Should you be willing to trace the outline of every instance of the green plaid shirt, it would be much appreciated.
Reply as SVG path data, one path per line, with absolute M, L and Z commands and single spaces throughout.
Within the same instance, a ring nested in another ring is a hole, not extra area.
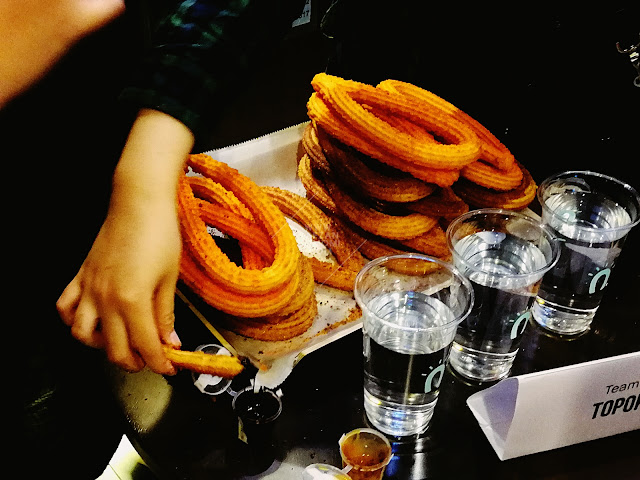
M 290 29 L 292 21 L 302 12 L 304 2 L 300 0 L 239 0 L 233 1 L 187 0 L 181 2 L 176 10 L 163 20 L 154 36 L 153 45 L 130 86 L 123 91 L 121 99 L 140 108 L 150 108 L 162 111 L 181 121 L 196 134 L 207 123 L 207 119 L 224 100 L 235 93 L 233 88 L 264 55 L 266 51 Z

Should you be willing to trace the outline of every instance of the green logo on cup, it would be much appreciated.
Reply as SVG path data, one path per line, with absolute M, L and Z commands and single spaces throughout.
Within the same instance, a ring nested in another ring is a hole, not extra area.
M 600 288 L 601 291 L 606 287 L 611 272 L 611 268 L 605 268 L 597 273 L 593 278 L 590 283 L 589 288 L 589 294 L 595 294 L 598 281 L 601 277 L 604 277 L 604 280 Z
M 441 364 L 432 371 L 426 378 L 424 392 L 428 393 L 435 389 L 439 387 L 445 369 L 445 365 Z M 438 375 L 437 379 L 434 378 Z
M 512 339 L 516 339 L 519 334 L 523 334 L 526 326 L 526 321 L 528 321 L 531 316 L 531 312 L 527 311 L 519 316 L 514 323 L 511 330 L 510 337 Z

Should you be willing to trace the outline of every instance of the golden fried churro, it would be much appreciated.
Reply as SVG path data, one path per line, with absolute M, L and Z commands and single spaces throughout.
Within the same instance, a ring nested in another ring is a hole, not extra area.
M 309 259 L 313 273 L 314 278 L 316 283 L 332 287 L 346 291 L 353 291 L 355 279 L 360 270 L 331 262 L 319 260 L 318 258 L 310 257 Z
M 208 233 L 205 222 L 200 218 L 192 191 L 188 189 L 182 188 L 178 197 L 180 207 L 185 214 L 181 216 L 185 239 L 191 247 L 191 253 L 198 263 L 212 279 L 239 293 L 265 293 L 282 286 L 296 272 L 299 253 L 296 241 L 284 217 L 257 185 L 236 170 L 203 154 L 189 156 L 188 164 L 195 170 L 233 192 L 235 196 L 247 206 L 257 224 L 263 227 L 274 243 L 275 253 L 273 264 L 260 270 L 246 270 L 234 264 L 220 250 Z
M 377 87 L 386 91 L 397 93 L 413 100 L 423 102 L 433 108 L 453 117 L 468 126 L 478 138 L 481 152 L 479 157 L 500 169 L 507 170 L 515 164 L 515 159 L 508 149 L 485 127 L 479 122 L 454 105 L 433 93 L 409 83 L 393 80 L 386 80 L 377 84 Z
M 182 180 L 187 182 L 196 198 L 200 198 L 217 205 L 221 205 L 228 209 L 241 215 L 253 221 L 253 217 L 251 213 L 241 201 L 231 192 L 218 183 L 209 178 L 198 176 L 185 176 Z
M 238 240 L 240 245 L 244 268 L 264 268 L 272 262 L 274 255 L 273 246 L 265 233 L 254 224 L 243 217 L 221 207 L 217 207 L 203 201 L 200 207 L 201 216 L 205 222 L 210 223 L 223 232 Z M 281 315 L 288 314 L 301 307 L 310 297 L 313 291 L 314 280 L 310 266 L 301 260 L 301 275 L 297 290 L 288 304 L 277 312 Z
M 454 192 L 451 187 L 445 187 L 437 190 L 432 194 L 422 200 L 405 204 L 405 207 L 410 211 L 434 217 L 441 217 L 449 221 L 462 214 L 467 212 L 469 209 L 468 205 L 459 197 Z
M 342 120 L 323 100 L 319 95 L 313 92 L 307 104 L 308 113 L 309 117 L 320 125 L 333 137 L 363 153 L 368 156 L 407 173 L 418 179 L 441 186 L 451 186 L 459 177 L 459 169 L 435 169 L 407 162 L 369 142 L 360 136 L 358 132 L 347 122 Z
M 516 162 L 507 170 L 501 170 L 481 160 L 479 160 L 463 168 L 461 172 L 461 176 L 472 182 L 484 187 L 500 191 L 507 191 L 517 188 L 521 183 L 524 174 Z
M 255 225 L 248 225 L 248 221 L 253 222 L 253 217 L 249 211 L 234 195 L 219 184 L 205 177 L 193 176 L 187 176 L 186 179 L 198 199 L 197 202 L 200 213 L 206 223 L 215 225 L 217 229 L 239 241 L 244 269 L 261 269 L 270 265 L 273 260 L 274 247 L 264 232 Z M 230 221 L 229 217 L 239 216 L 247 220 L 234 220 L 240 222 L 240 226 L 233 227 L 224 223 Z M 258 246 L 251 247 L 255 241 L 262 241 Z M 226 217 L 220 217 L 221 213 L 218 208 L 225 212 Z M 205 205 L 202 201 L 211 202 L 211 205 Z M 249 236 L 244 234 L 250 232 Z M 248 243 L 244 242 L 245 237 Z
M 304 129 L 301 143 L 306 154 L 313 160 L 314 164 L 320 171 L 324 172 L 328 171 L 328 164 L 318 138 L 317 129 L 314 122 L 310 122 Z
M 306 191 L 307 198 L 316 205 L 328 212 L 336 213 L 336 206 L 327 189 L 322 180 L 318 178 L 311 167 L 310 157 L 305 154 L 301 159 L 298 165 L 298 176 L 302 184 Z
M 404 215 L 388 215 L 357 201 L 341 189 L 333 181 L 327 181 L 327 187 L 340 212 L 353 223 L 370 233 L 392 239 L 408 239 L 422 234 L 437 225 L 437 218 L 415 213 Z
M 225 378 L 232 378 L 241 373 L 244 367 L 237 357 L 224 355 L 214 355 L 199 351 L 185 351 L 176 349 L 163 344 L 163 349 L 166 356 L 173 365 L 203 374 L 208 374 Z
M 314 295 L 303 307 L 290 315 L 274 318 L 257 318 L 239 319 L 232 317 L 223 317 L 221 320 L 225 327 L 234 332 L 244 336 L 266 341 L 280 341 L 287 340 L 302 334 L 308 330 L 317 314 L 317 303 Z
M 315 310 L 314 279 L 310 263 L 299 251 L 295 238 L 282 213 L 258 186 L 235 170 L 204 155 L 191 155 L 187 164 L 203 177 L 189 175 L 181 178 L 178 187 L 178 207 L 183 239 L 180 272 L 180 279 L 207 303 L 228 315 L 227 320 L 234 325 L 234 331 L 249 336 L 253 333 L 263 338 L 269 337 L 255 328 L 258 323 L 269 323 L 269 331 L 279 332 L 273 338 L 290 338 L 303 332 L 312 324 Z M 208 225 L 236 239 L 241 249 L 243 265 L 235 265 L 219 248 L 207 230 Z
M 530 174 L 520 163 L 519 165 L 523 173 L 523 179 L 518 187 L 508 191 L 500 192 L 483 187 L 466 180 L 460 180 L 454 187 L 454 192 L 470 205 L 478 208 L 485 207 L 489 207 L 519 210 L 525 208 L 534 200 L 537 186 Z
M 358 226 L 346 221 L 342 221 L 341 224 L 343 229 L 353 244 L 357 245 L 359 250 L 363 256 L 370 260 L 384 256 L 396 255 L 404 253 L 408 253 L 409 249 L 403 249 L 387 244 L 388 240 L 374 235 L 363 230 Z
M 336 263 L 322 261 L 316 258 L 309 258 L 316 282 L 345 290 L 352 290 L 356 274 L 365 265 L 365 260 L 355 246 L 352 245 L 346 235 L 335 221 L 307 199 L 291 192 L 274 187 L 262 187 L 267 192 L 275 205 L 279 207 L 283 213 L 303 226 L 330 250 L 336 259 Z
M 445 232 L 438 224 L 426 233 L 410 239 L 398 241 L 400 244 L 416 252 L 440 258 L 447 259 L 450 257 L 450 253 L 447 242 Z
M 441 265 L 435 262 L 426 262 L 419 260 L 417 261 L 413 259 L 405 257 L 406 258 L 399 258 L 391 259 L 385 263 L 386 267 L 390 270 L 411 276 L 422 276 L 433 273 L 441 269 Z
M 368 85 L 341 82 L 326 74 L 317 74 L 311 82 L 313 87 L 344 121 L 353 125 L 359 136 L 409 163 L 437 169 L 451 169 L 460 168 L 477 159 L 479 151 L 477 138 L 467 127 L 450 116 L 434 114 L 430 111 L 425 111 L 422 104 L 410 101 L 399 95 L 392 95 L 385 91 Z M 442 144 L 426 141 L 422 138 L 412 136 L 390 125 L 370 112 L 362 104 L 388 111 L 396 115 L 410 118 L 415 122 L 445 139 L 449 144 Z
M 315 302 L 315 296 L 314 292 L 315 286 L 315 282 L 314 275 L 311 264 L 305 256 L 301 254 L 299 262 L 299 271 L 300 281 L 297 289 L 289 303 L 275 314 L 272 315 L 277 318 L 290 315 L 298 310 L 304 308 L 307 303 L 311 301 Z
M 253 317 L 269 315 L 278 313 L 289 304 L 299 286 L 300 278 L 297 270 L 290 281 L 281 288 L 260 294 L 242 294 L 228 289 L 226 285 L 217 283 L 211 279 L 190 254 L 189 249 L 184 249 L 181 256 L 180 269 L 180 278 L 192 291 L 198 295 L 208 304 L 222 311 L 241 317 Z
M 340 228 L 335 221 L 307 199 L 292 192 L 275 187 L 262 187 L 274 203 L 287 216 L 298 222 L 314 235 L 335 255 L 338 261 L 344 264 L 349 263 L 355 263 L 359 268 L 365 264 L 359 253 L 353 248 Z
M 445 231 L 438 225 L 437 225 L 425 233 L 416 237 L 405 240 L 395 240 L 375 235 L 365 231 L 356 225 L 346 222 L 341 222 L 342 228 L 350 239 L 353 244 L 357 244 L 362 255 L 369 259 L 406 253 L 421 253 L 446 260 L 450 259 L 450 252 L 447 245 Z
M 404 202 L 415 201 L 425 197 L 434 191 L 435 185 L 424 182 L 396 169 L 390 173 L 391 168 L 387 168 L 385 172 L 371 168 L 362 154 L 333 139 L 324 132 L 318 131 L 318 138 L 321 146 L 326 153 L 325 157 L 331 166 L 334 175 L 342 179 L 352 187 L 358 190 L 365 196 L 385 201 L 398 202 Z
M 275 255 L 275 249 L 269 238 L 263 230 L 258 227 L 258 225 L 244 217 L 223 207 L 214 205 L 203 200 L 197 201 L 201 217 L 208 225 L 213 225 L 222 232 L 238 240 L 241 245 L 246 245 L 252 249 L 268 262 L 272 262 Z

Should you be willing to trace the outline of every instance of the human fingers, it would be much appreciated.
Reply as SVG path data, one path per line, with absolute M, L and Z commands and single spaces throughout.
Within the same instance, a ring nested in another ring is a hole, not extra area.
M 60 317 L 65 324 L 70 327 L 73 324 L 75 315 L 82 293 L 82 289 L 78 277 L 75 277 L 67 286 L 63 291 L 56 303 L 56 307 Z
M 174 328 L 175 318 L 174 308 L 176 279 L 163 282 L 157 290 L 154 305 L 156 319 L 160 337 L 164 343 L 178 348 L 181 346 L 181 342 Z
M 88 346 L 95 348 L 104 348 L 104 338 L 100 330 L 100 319 L 98 311 L 94 303 L 87 297 L 82 297 L 79 302 L 72 317 L 71 326 L 71 335 L 80 342 Z
M 108 358 L 110 362 L 128 371 L 135 372 L 140 370 L 146 365 L 140 356 L 131 347 L 127 328 L 121 316 L 115 312 L 104 313 L 104 318 L 101 323 L 102 333 L 104 337 L 104 347 Z
M 122 311 L 122 317 L 127 329 L 129 341 L 131 348 L 137 352 L 150 369 L 157 373 L 171 375 L 175 374 L 176 370 L 164 354 L 157 325 L 154 316 L 154 311 L 151 300 L 143 302 L 135 302 L 126 306 Z

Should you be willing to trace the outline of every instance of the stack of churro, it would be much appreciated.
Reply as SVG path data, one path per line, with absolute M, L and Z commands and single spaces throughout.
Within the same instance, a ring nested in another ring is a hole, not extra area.
M 309 329 L 317 313 L 315 282 L 350 292 L 357 274 L 367 259 L 407 252 L 418 252 L 445 259 L 450 258 L 444 231 L 449 222 L 472 207 L 497 207 L 522 210 L 534 199 L 536 186 L 529 173 L 517 162 L 507 148 L 482 125 L 442 98 L 408 83 L 388 80 L 373 86 L 319 73 L 312 81 L 314 89 L 307 106 L 310 120 L 301 142 L 305 153 L 298 163 L 298 175 L 306 191 L 306 197 L 275 187 L 260 187 L 234 169 L 203 154 L 189 156 L 188 166 L 199 175 L 184 175 L 179 182 L 178 209 L 183 239 L 180 279 L 210 305 L 222 312 L 223 327 L 245 336 L 267 341 L 292 339 Z M 327 262 L 301 253 L 286 217 L 303 226 L 334 255 Z M 238 266 L 220 249 L 209 232 L 209 226 L 237 239 L 243 260 Z
M 369 258 L 409 251 L 445 258 L 449 256 L 444 230 L 452 219 L 473 207 L 525 208 L 534 198 L 536 186 L 530 175 L 503 144 L 481 124 L 445 100 L 430 92 L 404 82 L 388 80 L 374 86 L 319 73 L 312 81 L 313 91 L 307 106 L 311 121 L 304 133 L 302 144 L 305 154 L 299 161 L 298 173 L 311 201 L 334 217 L 365 257 Z
M 180 269 L 180 279 L 194 292 L 210 305 L 227 314 L 220 317 L 226 328 L 245 336 L 263 340 L 285 340 L 301 334 L 310 327 L 317 312 L 317 306 L 314 289 L 315 284 L 310 262 L 300 252 L 294 236 L 284 216 L 260 187 L 236 170 L 203 154 L 189 156 L 188 165 L 201 176 L 185 175 L 179 181 L 178 208 L 183 240 L 183 246 Z M 237 265 L 220 249 L 206 226 L 210 226 L 238 240 L 242 256 L 242 265 Z

